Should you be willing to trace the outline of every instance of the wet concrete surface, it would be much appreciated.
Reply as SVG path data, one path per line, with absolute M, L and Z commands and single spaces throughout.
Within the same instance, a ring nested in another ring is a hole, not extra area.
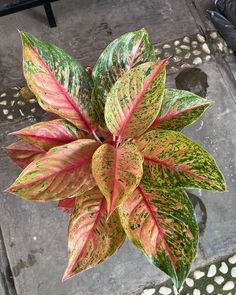
M 160 284 L 168 277 L 149 264 L 141 253 L 127 241 L 123 247 L 111 258 L 96 268 L 87 271 L 64 283 L 60 282 L 67 263 L 67 234 L 68 216 L 58 209 L 55 203 L 33 203 L 11 196 L 3 191 L 17 176 L 21 171 L 12 164 L 1 148 L 0 153 L 0 174 L 0 224 L 8 259 L 13 275 L 15 288 L 18 295 L 109 295 L 123 295 L 140 294 L 145 287 Z M 54 29 L 49 29 L 44 14 L 39 8 L 0 19 L 0 36 L 3 41 L 0 45 L 0 72 L 1 78 L 0 95 L 12 86 L 20 86 L 24 84 L 20 67 L 21 60 L 20 51 L 20 44 L 15 28 L 27 30 L 40 37 L 60 46 L 82 60 L 85 65 L 93 65 L 102 48 L 111 40 L 122 33 L 144 27 L 149 31 L 153 42 L 157 43 L 184 37 L 197 33 L 197 23 L 184 1 L 98 1 L 79 1 L 72 0 L 55 3 L 54 8 L 57 19 L 58 27 Z M 198 197 L 192 198 L 198 217 L 201 229 L 200 247 L 194 268 L 205 264 L 224 255 L 229 255 L 236 250 L 236 223 L 235 219 L 236 199 L 235 191 L 236 175 L 236 115 L 236 94 L 233 74 L 234 62 L 228 64 L 221 58 L 213 56 L 211 61 L 179 73 L 168 75 L 167 86 L 190 90 L 215 101 L 215 103 L 196 124 L 185 129 L 184 133 L 210 151 L 216 159 L 226 178 L 228 189 L 228 193 L 218 193 L 199 190 L 191 191 Z M 8 133 L 32 124 L 43 117 L 43 113 L 29 119 L 23 119 L 17 108 L 18 120 L 0 122 L 0 145 L 5 146 L 14 140 Z M 16 88 L 10 98 L 14 98 Z M 6 273 L 10 280 L 11 273 Z
M 182 71 L 176 76 L 175 80 L 176 88 L 192 92 L 200 96 L 205 98 L 207 95 L 207 91 L 209 86 L 208 82 L 208 78 L 207 74 L 200 69 L 198 68 L 190 68 Z

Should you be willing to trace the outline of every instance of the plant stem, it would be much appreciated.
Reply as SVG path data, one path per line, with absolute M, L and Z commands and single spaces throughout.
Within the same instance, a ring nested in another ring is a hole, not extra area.
M 101 140 L 100 139 L 96 133 L 95 129 L 94 131 L 93 129 L 92 133 L 94 137 L 98 142 L 102 144 Z
M 115 136 L 115 145 L 117 149 L 121 141 L 121 137 L 119 136 Z

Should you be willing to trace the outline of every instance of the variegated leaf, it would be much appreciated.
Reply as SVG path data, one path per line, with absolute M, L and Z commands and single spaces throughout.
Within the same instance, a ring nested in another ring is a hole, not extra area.
M 73 210 L 74 212 L 75 206 L 76 197 L 71 197 L 73 198 L 68 198 L 60 200 L 58 203 L 58 207 L 63 209 L 63 211 L 69 214 L 72 214 Z
M 210 190 L 223 191 L 226 189 L 224 178 L 212 156 L 205 150 L 197 144 L 178 132 L 166 130 L 167 131 L 157 131 L 153 130 L 145 134 L 137 141 L 137 145 L 144 158 L 144 170 L 143 183 L 149 183 L 158 187 L 175 187 L 198 188 Z
M 28 200 L 41 200 L 45 201 L 52 200 L 58 200 L 84 193 L 88 190 L 93 188 L 96 184 L 92 176 L 91 165 L 92 156 L 99 145 L 96 141 L 89 139 L 80 139 L 71 143 L 50 149 L 47 153 L 38 160 L 33 161 L 19 176 L 16 180 L 7 190 L 7 191 L 20 196 Z
M 5 149 L 9 156 L 15 163 L 17 165 L 22 168 L 24 168 L 29 165 L 32 161 L 39 158 L 46 153 L 44 151 L 33 145 L 21 139 L 13 143 L 7 147 Z
M 209 100 L 202 98 L 195 94 L 187 91 L 174 89 L 166 89 L 164 95 L 162 104 L 160 112 L 155 120 L 149 129 L 157 129 L 170 130 L 181 131 L 185 127 L 195 122 L 203 113 L 213 102 Z
M 93 70 L 93 78 L 95 87 L 93 94 L 93 100 L 101 122 L 100 122 L 103 127 L 105 126 L 104 115 L 104 109 L 107 96 L 111 88 L 118 79 L 127 71 L 137 65 L 150 61 L 155 61 L 156 58 L 153 45 L 149 42 L 148 34 L 144 28 L 140 30 L 135 32 L 131 32 L 123 35 L 116 39 L 111 43 L 107 46 L 99 58 Z
M 38 147 L 43 150 L 48 151 L 50 148 L 68 143 L 76 140 L 82 138 L 87 138 L 89 134 L 79 129 L 69 122 L 63 119 L 56 120 L 45 122 L 41 122 L 25 128 L 15 132 L 11 133 L 12 134 L 19 136 L 30 143 Z
M 114 212 L 111 217 L 107 221 L 107 215 L 106 200 L 97 187 L 84 194 L 77 197 L 75 203 L 75 208 L 71 216 L 69 227 L 69 240 L 68 244 L 69 252 L 69 263 L 64 275 L 63 280 L 65 280 L 83 271 L 93 267 L 102 262 L 113 254 L 123 243 L 125 239 L 125 235 L 122 226 L 121 226 L 118 213 Z
M 150 62 L 137 66 L 126 73 L 118 80 L 112 88 L 107 98 L 105 109 L 105 118 L 107 127 L 113 135 L 123 138 L 137 137 L 144 133 L 151 125 L 159 112 L 161 106 L 165 85 L 165 79 L 166 73 L 165 68 L 166 60 L 154 63 Z
M 93 156 L 92 163 L 92 169 L 93 175 L 99 188 L 102 193 L 106 197 L 107 203 L 108 215 L 110 216 L 113 212 L 120 204 L 122 200 L 130 195 L 136 188 L 139 184 L 141 180 L 143 171 L 143 159 L 135 144 L 131 142 L 124 142 L 117 148 L 109 144 L 104 144 L 97 149 Z
M 91 101 L 92 81 L 84 67 L 58 47 L 42 42 L 28 33 L 21 33 L 21 35 L 23 46 L 23 64 L 24 74 L 30 89 L 36 96 L 41 107 L 47 111 L 55 113 L 64 118 L 73 121 L 78 127 L 92 133 L 95 130 L 96 118 Z
M 181 190 L 170 190 L 163 188 L 151 190 L 138 187 L 132 195 L 126 201 L 122 203 L 118 210 L 123 227 L 128 237 L 145 255 L 150 263 L 156 266 L 169 275 L 178 289 L 181 287 L 189 272 L 192 262 L 195 257 L 198 243 L 198 227 L 194 216 L 194 212 L 191 204 L 186 194 Z

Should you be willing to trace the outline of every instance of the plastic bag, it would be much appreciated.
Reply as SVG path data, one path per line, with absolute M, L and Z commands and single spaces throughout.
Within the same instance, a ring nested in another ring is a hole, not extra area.
M 215 0 L 215 6 L 217 10 L 218 11 L 224 16 L 236 27 L 236 0 Z
M 216 28 L 219 33 L 220 33 L 226 42 L 229 47 L 236 53 L 236 27 L 230 22 L 221 14 L 215 11 L 209 11 L 208 9 L 207 14 L 208 16 Z

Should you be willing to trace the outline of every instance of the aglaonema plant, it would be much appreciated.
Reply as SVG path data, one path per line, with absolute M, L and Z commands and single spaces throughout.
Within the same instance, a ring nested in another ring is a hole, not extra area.
M 23 48 L 23 71 L 29 87 L 44 110 L 57 114 L 59 118 L 51 121 L 38 123 L 13 133 L 18 136 L 19 140 L 7 147 L 8 154 L 23 170 L 17 180 L 6 190 L 27 200 L 38 201 L 59 201 L 59 206 L 64 208 L 70 215 L 68 239 L 69 261 L 63 280 L 67 279 L 102 262 L 120 248 L 127 236 L 135 246 L 144 253 L 148 261 L 169 275 L 178 289 L 182 286 L 196 254 L 198 242 L 198 229 L 193 208 L 184 189 L 189 188 L 223 191 L 227 188 L 224 179 L 212 156 L 200 146 L 180 133 L 184 127 L 195 122 L 213 102 L 186 91 L 165 88 L 166 70 L 167 60 L 157 60 L 153 47 L 148 38 L 147 32 L 143 29 L 138 31 L 125 34 L 108 45 L 99 58 L 91 73 L 84 68 L 81 64 L 56 46 L 44 43 L 27 33 L 21 33 Z

